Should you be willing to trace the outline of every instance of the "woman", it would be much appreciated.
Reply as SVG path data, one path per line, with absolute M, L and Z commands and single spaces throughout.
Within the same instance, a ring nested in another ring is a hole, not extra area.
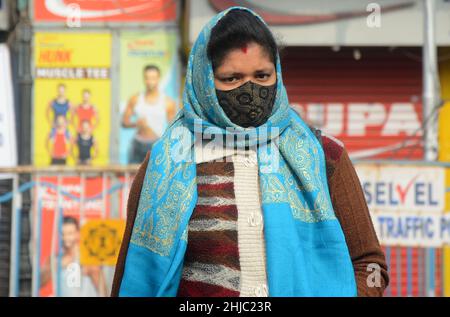
M 345 150 L 338 140 L 314 133 L 290 107 L 282 79 L 278 52 L 273 36 L 261 18 L 250 10 L 242 7 L 233 7 L 218 14 L 204 27 L 192 49 L 187 70 L 183 108 L 145 159 L 134 180 L 129 198 L 127 225 L 117 265 L 112 292 L 113 296 L 380 296 L 388 283 L 387 269 L 384 256 L 376 237 L 358 178 Z

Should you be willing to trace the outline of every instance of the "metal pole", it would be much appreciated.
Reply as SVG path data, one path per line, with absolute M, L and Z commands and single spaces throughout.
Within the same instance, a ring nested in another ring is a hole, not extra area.
M 57 247 L 56 280 L 56 287 L 54 290 L 56 297 L 61 297 L 61 283 L 67 283 L 67 281 L 62 281 L 62 273 L 61 275 L 62 265 L 61 267 L 63 249 L 62 240 L 62 226 L 64 214 L 63 207 L 64 209 L 63 202 L 62 192 L 61 194 L 63 184 L 61 175 L 58 173 L 57 180 L 57 198 L 56 215 L 55 219 L 57 227 L 56 234 Z
M 85 197 L 86 179 L 86 175 L 85 173 L 81 173 L 80 186 L 81 187 L 80 192 L 79 208 L 80 212 L 80 220 L 79 222 L 81 226 L 84 225 L 85 219 Z
M 20 244 L 21 236 L 20 232 L 21 212 L 21 197 L 19 191 L 19 178 L 18 174 L 15 174 L 13 180 L 13 200 L 12 204 L 11 241 L 10 255 L 9 292 L 9 297 L 17 297 L 19 294 L 19 283 L 20 275 L 19 277 L 20 263 Z
M 439 81 L 437 67 L 437 50 L 435 40 L 435 0 L 424 0 L 424 22 L 423 63 L 423 117 L 424 123 L 429 117 L 429 124 L 426 124 L 424 128 L 424 159 L 428 161 L 435 161 L 438 157 L 438 141 L 437 118 L 438 111 L 434 108 L 438 107 L 440 100 L 438 99 L 440 94 L 439 89 Z
M 33 35 L 32 24 L 28 14 L 29 4 L 29 0 L 18 0 L 16 9 L 19 14 L 19 21 L 15 29 L 16 33 L 16 39 L 13 46 L 14 52 L 13 58 L 16 66 L 15 83 L 16 108 L 19 125 L 17 129 L 18 149 L 18 161 L 20 165 L 27 165 L 31 163 L 32 133 L 31 134 L 32 120 L 32 88 L 33 84 L 32 69 L 32 39 Z M 30 226 L 29 221 L 31 205 L 31 195 L 28 190 L 21 195 L 21 199 L 20 212 L 16 209 L 12 210 L 14 214 L 19 213 L 18 224 L 22 223 L 24 227 L 28 228 Z M 31 281 L 29 277 L 32 272 L 30 254 L 28 248 L 27 251 L 19 254 L 19 260 L 21 265 L 19 274 L 23 273 L 21 281 L 26 285 Z M 29 234 L 30 230 L 27 229 L 20 232 L 19 248 L 28 246 L 30 238 Z M 31 177 L 27 174 L 22 174 L 19 180 L 19 185 L 30 181 Z M 20 296 L 27 296 L 31 295 L 31 289 L 21 287 Z
M 437 117 L 438 113 L 437 108 L 440 101 L 438 99 L 439 93 L 439 81 L 437 67 L 437 50 L 435 40 L 435 0 L 424 0 L 424 24 L 423 60 L 423 119 L 425 123 L 428 119 L 429 124 L 426 124 L 424 128 L 424 159 L 427 161 L 436 161 L 438 158 L 438 140 Z M 433 281 L 430 273 L 434 272 L 434 263 L 431 263 L 432 253 L 426 248 L 424 252 L 425 261 L 424 262 L 425 296 L 433 296 Z
M 41 244 L 40 240 L 42 235 L 41 229 L 42 209 L 41 190 L 40 185 L 40 174 L 34 174 L 34 180 L 35 184 L 34 199 L 33 206 L 34 204 L 33 221 L 33 245 L 34 247 L 32 251 L 33 260 L 32 273 L 32 297 L 39 297 L 40 285 L 40 264 L 41 248 Z
M 103 205 L 102 212 L 102 218 L 103 220 L 106 219 L 107 211 L 107 204 L 107 184 L 106 173 L 104 172 L 102 172 L 102 207 Z

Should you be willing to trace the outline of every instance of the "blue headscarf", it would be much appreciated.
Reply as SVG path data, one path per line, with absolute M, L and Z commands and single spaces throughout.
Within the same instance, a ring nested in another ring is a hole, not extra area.
M 324 153 L 315 135 L 290 106 L 282 79 L 279 55 L 276 60 L 277 82 L 276 97 L 272 113 L 267 122 L 256 128 L 243 128 L 231 122 L 220 106 L 216 97 L 212 64 L 207 55 L 207 46 L 211 31 L 218 21 L 231 10 L 239 9 L 249 11 L 262 20 L 256 13 L 244 7 L 232 7 L 216 15 L 201 31 L 191 51 L 188 63 L 182 109 L 160 139 L 153 146 L 142 189 L 135 221 L 126 259 L 119 296 L 176 296 L 182 273 L 183 262 L 188 240 L 188 223 L 197 201 L 196 167 L 193 142 L 205 132 L 217 135 L 237 135 L 237 146 L 257 145 L 258 159 L 266 251 L 266 264 L 269 296 L 356 296 L 356 286 L 353 268 L 343 232 L 333 210 L 327 183 Z M 276 166 L 272 165 L 274 157 L 278 158 Z

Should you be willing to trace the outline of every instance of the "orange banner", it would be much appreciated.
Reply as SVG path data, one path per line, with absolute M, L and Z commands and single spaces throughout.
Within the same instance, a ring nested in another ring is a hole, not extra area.
M 155 0 L 151 1 L 141 0 L 118 0 L 114 1 L 80 0 L 57 0 L 53 1 L 39 0 L 34 0 L 34 22 L 63 22 L 79 18 L 83 22 L 167 22 L 176 20 L 177 6 L 178 1 L 170 0 Z

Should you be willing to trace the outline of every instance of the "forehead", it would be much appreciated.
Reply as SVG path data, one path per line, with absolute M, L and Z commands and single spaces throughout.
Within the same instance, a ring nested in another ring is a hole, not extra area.
M 145 71 L 144 70 L 144 75 L 146 76 L 150 76 L 159 75 L 159 72 L 155 69 L 149 69 Z
M 64 223 L 62 227 L 64 231 L 65 230 L 76 230 L 77 228 L 75 224 L 73 223 Z
M 262 69 L 274 67 L 269 55 L 265 49 L 260 45 L 256 43 L 248 43 L 245 47 L 233 49 L 225 55 L 220 66 L 216 68 L 216 72 L 237 72 L 241 73 L 246 72 L 251 72 Z

